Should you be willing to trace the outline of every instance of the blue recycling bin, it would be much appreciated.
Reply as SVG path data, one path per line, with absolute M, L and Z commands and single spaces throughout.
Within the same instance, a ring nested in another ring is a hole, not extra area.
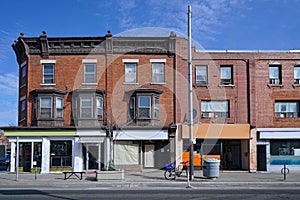
M 220 160 L 219 160 L 212 158 L 208 158 L 204 160 L 203 169 L 203 176 L 209 178 L 218 178 L 219 176 L 219 172 Z

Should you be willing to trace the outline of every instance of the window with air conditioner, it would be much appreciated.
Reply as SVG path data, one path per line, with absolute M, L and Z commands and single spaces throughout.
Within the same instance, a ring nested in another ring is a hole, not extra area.
M 201 112 L 202 118 L 228 118 L 229 116 L 229 101 L 227 100 L 202 100 L 201 103 Z

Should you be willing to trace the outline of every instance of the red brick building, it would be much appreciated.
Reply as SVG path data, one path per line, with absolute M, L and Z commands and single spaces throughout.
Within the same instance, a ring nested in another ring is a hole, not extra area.
M 173 90 L 174 80 L 175 46 L 175 35 L 171 34 L 170 37 L 113 37 L 109 31 L 104 37 L 48 37 L 44 31 L 40 37 L 25 37 L 23 33 L 13 45 L 19 66 L 19 127 L 7 127 L 4 135 L 9 136 L 13 153 L 15 155 L 16 141 L 19 145 L 19 166 L 24 171 L 31 171 L 35 160 L 42 173 L 60 170 L 106 170 L 111 160 L 115 162 L 117 168 L 125 169 L 160 168 L 174 155 L 174 145 L 169 145 L 176 128 L 174 124 L 174 94 Z M 15 169 L 14 160 L 11 166 L 11 172 Z
M 299 170 L 300 160 L 300 140 L 299 106 L 300 94 L 299 90 L 300 68 L 299 51 L 202 51 L 192 49 L 194 116 L 194 135 L 195 143 L 194 148 L 195 166 L 200 165 L 205 157 L 214 157 L 221 160 L 221 168 L 226 169 L 239 169 L 253 171 L 279 171 L 285 163 L 290 169 Z M 177 46 L 176 68 L 179 74 L 176 78 L 176 96 L 182 103 L 176 107 L 176 122 L 183 125 L 178 127 L 176 152 L 177 158 L 188 159 L 189 145 L 189 137 L 187 125 L 184 125 L 185 119 L 181 116 L 187 116 L 187 98 L 180 97 L 187 97 L 187 39 L 177 39 Z M 232 158 L 228 160 L 229 150 Z

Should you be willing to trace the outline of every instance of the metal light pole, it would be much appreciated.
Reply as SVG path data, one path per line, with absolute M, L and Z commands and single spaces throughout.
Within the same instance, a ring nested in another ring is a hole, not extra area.
M 20 180 L 19 179 L 19 171 L 18 173 L 19 167 L 19 136 L 17 136 L 16 141 L 17 145 L 16 150 L 16 181 Z
M 189 118 L 188 122 L 189 126 L 189 132 L 190 152 L 190 167 L 189 171 L 190 175 L 189 177 L 190 181 L 192 181 L 194 177 L 194 156 L 193 137 L 193 107 L 192 88 L 192 67 L 191 48 L 191 17 L 192 13 L 191 10 L 191 6 L 188 6 L 188 84 L 188 98 L 189 110 L 188 108 L 189 114 Z

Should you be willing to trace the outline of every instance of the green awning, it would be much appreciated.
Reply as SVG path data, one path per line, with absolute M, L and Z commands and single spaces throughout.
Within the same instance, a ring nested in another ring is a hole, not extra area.
M 76 136 L 76 130 L 48 130 L 50 131 L 44 130 L 6 130 L 4 133 L 4 135 L 8 137 L 13 136 Z

